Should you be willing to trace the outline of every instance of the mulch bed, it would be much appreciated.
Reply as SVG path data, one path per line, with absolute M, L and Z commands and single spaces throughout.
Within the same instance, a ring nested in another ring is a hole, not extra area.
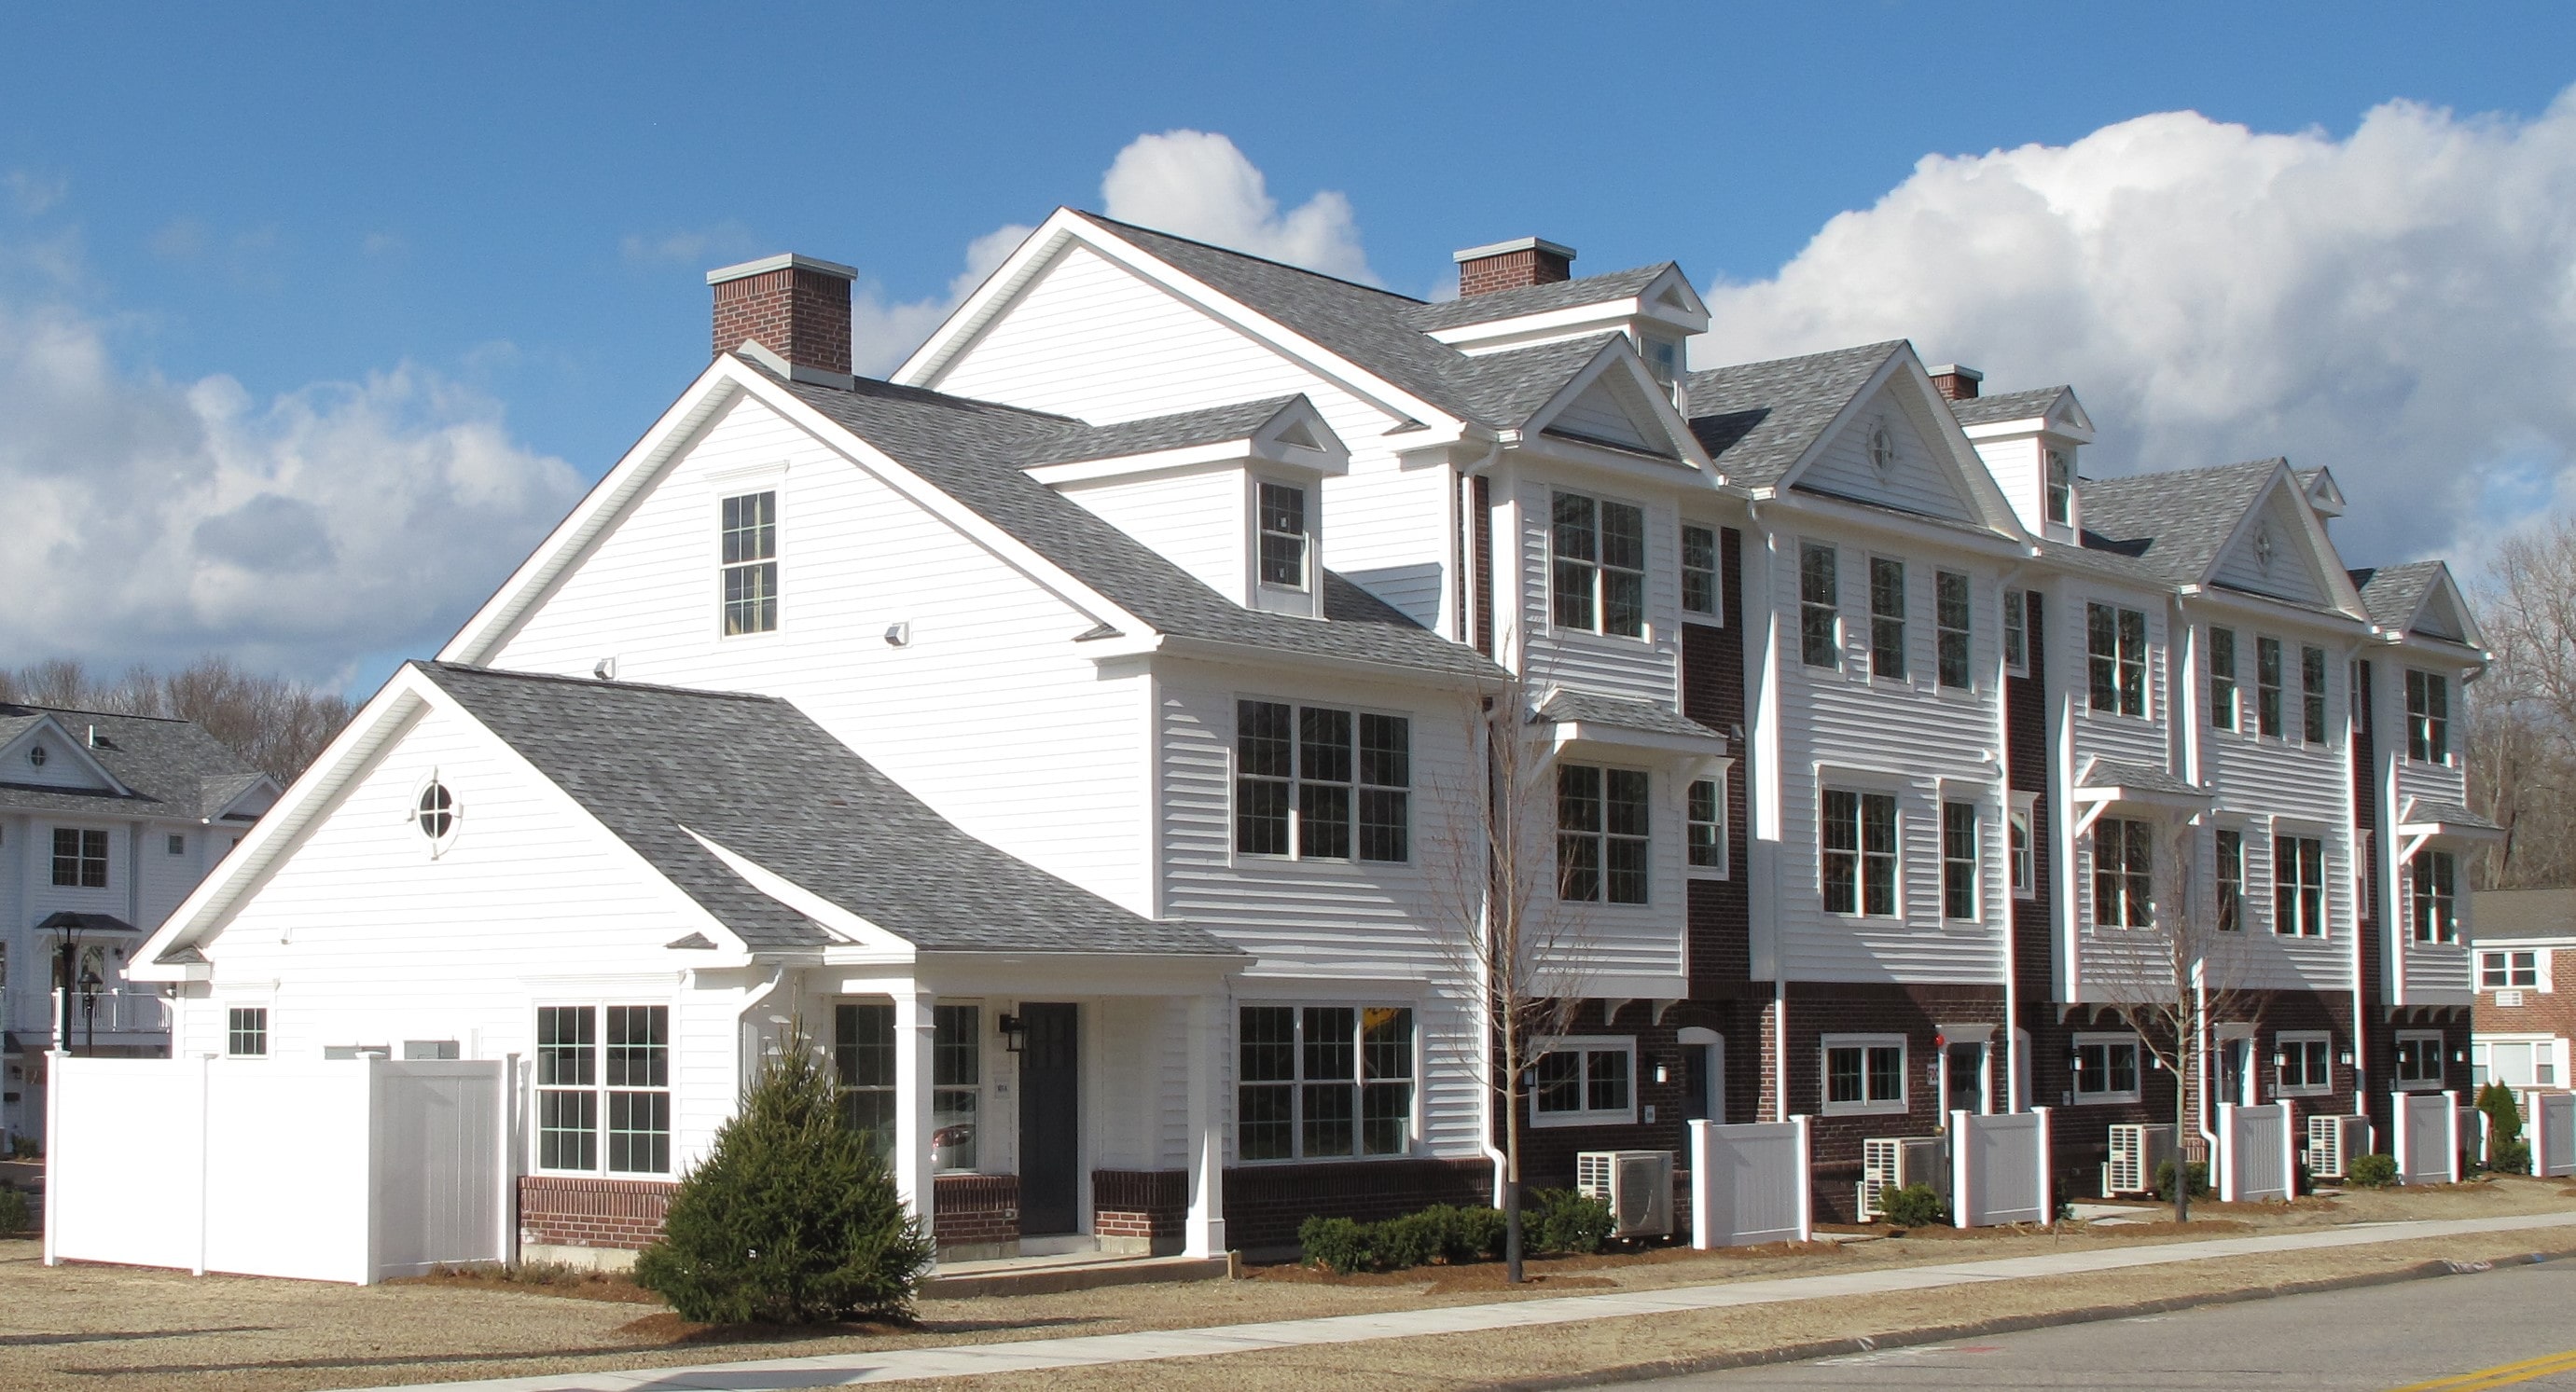
M 394 1278 L 385 1284 L 413 1284 L 474 1289 L 623 1303 L 663 1305 L 662 1297 L 635 1284 L 625 1273 L 587 1270 L 533 1264 L 516 1270 L 492 1266 L 442 1267 L 420 1276 Z
M 1524 1286 L 1548 1289 L 1609 1288 L 1616 1282 L 1580 1273 L 1713 1257 L 1751 1260 L 1831 1253 L 1837 1244 L 1781 1242 L 1700 1252 L 1680 1243 L 1598 1253 L 1528 1258 L 1524 1263 Z M 1505 1264 L 1499 1261 L 1440 1264 L 1383 1272 L 1344 1274 L 1291 1262 L 1247 1267 L 1245 1279 L 1298 1284 L 1374 1287 L 1426 1287 L 1433 1294 L 1508 1290 Z
M 673 1312 L 665 1311 L 636 1319 L 618 1327 L 617 1332 L 644 1344 L 668 1347 L 805 1341 L 819 1338 L 883 1336 L 921 1332 L 913 1327 L 881 1322 L 861 1322 L 798 1326 L 705 1324 L 689 1322 Z

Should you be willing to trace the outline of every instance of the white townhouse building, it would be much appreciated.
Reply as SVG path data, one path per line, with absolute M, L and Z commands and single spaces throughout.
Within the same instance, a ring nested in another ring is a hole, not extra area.
M 0 702 L 0 1145 L 9 1137 L 43 1138 L 45 1056 L 51 1048 L 102 1056 L 159 1056 L 169 1048 L 169 1006 L 160 987 L 129 982 L 127 968 L 146 937 L 250 827 L 279 792 L 277 785 L 190 722 Z
M 833 1055 L 853 1122 L 875 1133 L 945 1252 L 1278 1248 L 1310 1213 L 1373 1215 L 1494 1196 L 1500 1119 L 1477 1064 L 1490 1042 L 1459 952 L 1484 893 L 1480 702 L 1519 702 L 1534 800 L 1552 820 L 1560 979 L 1580 1006 L 1533 1070 L 1530 1181 L 1566 1183 L 1579 1149 L 1679 1148 L 1685 1119 L 1815 1114 L 1819 1199 L 1847 1208 L 1865 1137 L 1929 1133 L 1946 1111 L 2065 1103 L 2104 1125 L 2158 1104 L 2087 970 L 2097 942 L 2161 932 L 2154 857 L 2235 847 L 2240 919 L 2273 1007 L 2244 1023 L 2250 1058 L 2326 1021 L 2334 1090 L 2272 1068 L 2260 1086 L 2350 1109 L 2395 1026 L 2467 1033 L 2449 898 L 2422 942 L 2379 942 L 2369 909 L 2478 841 L 2446 762 L 2394 760 L 2367 732 L 2423 719 L 2339 695 L 2466 678 L 2481 656 L 2438 566 L 2347 577 L 2324 535 L 2333 483 L 2272 464 L 2221 471 L 2227 487 L 2081 479 L 2092 424 L 2066 388 L 1983 397 L 1971 369 L 1925 366 L 1902 341 L 1694 373 L 1682 358 L 1708 311 L 1673 264 L 1574 279 L 1571 250 L 1533 238 L 1460 252 L 1462 297 L 1433 304 L 1060 209 L 885 382 L 849 373 L 849 268 L 789 255 L 717 271 L 711 365 L 436 658 L 403 669 L 153 940 L 138 971 L 179 993 L 178 1049 L 254 1057 L 359 1051 L 523 1061 L 520 1233 L 533 1250 L 633 1247 L 764 1054 L 801 1035 Z M 2243 715 L 2212 732 L 2202 701 L 2210 626 L 2237 633 Z M 2292 931 L 2276 931 L 2259 878 L 2278 862 Z M 2071 1172 L 2100 1132 L 2066 1125 Z

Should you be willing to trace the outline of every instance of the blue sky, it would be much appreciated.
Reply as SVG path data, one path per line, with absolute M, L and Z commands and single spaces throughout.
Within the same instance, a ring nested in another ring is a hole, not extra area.
M 2541 120 L 2576 74 L 2576 6 L 2278 6 L 1800 5 L 1378 3 L 1311 7 L 1214 6 L 0 6 L 13 57 L 0 109 L 0 335 L 77 337 L 118 390 L 186 389 L 200 412 L 211 380 L 255 449 L 345 433 L 352 410 L 445 460 L 530 456 L 594 478 L 704 362 L 707 266 L 787 248 L 859 265 L 890 303 L 941 302 L 975 239 L 1064 203 L 1100 207 L 1102 173 L 1137 137 L 1180 128 L 1224 134 L 1289 208 L 1337 190 L 1368 272 L 1398 291 L 1431 294 L 1459 245 L 1534 232 L 1581 248 L 1580 271 L 1678 258 L 1699 282 L 1770 282 L 1840 212 L 1872 209 L 1914 178 L 1923 157 L 2070 145 L 2161 111 L 2339 143 L 2392 100 L 2449 109 L 2439 128 L 2460 140 Z M 0 663 L 76 647 L 103 661 L 226 643 L 308 673 L 432 644 L 525 545 L 514 550 L 417 605 L 277 628 L 236 604 L 117 637 L 0 628 Z M 2551 426 L 2487 452 L 2527 491 L 2553 489 L 2567 450 Z M 1765 301 L 1744 308 L 1783 343 L 1849 319 Z M 495 506 L 560 509 L 556 477 Z M 80 467 L 20 442 L 23 468 Z M 50 449 L 87 449 L 69 424 Z

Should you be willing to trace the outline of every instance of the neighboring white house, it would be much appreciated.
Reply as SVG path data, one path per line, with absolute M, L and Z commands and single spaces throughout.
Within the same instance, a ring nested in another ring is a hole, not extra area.
M 277 785 L 189 722 L 0 702 L 0 1136 L 42 1136 L 45 1052 L 61 1046 L 80 1054 L 154 1056 L 168 1050 L 168 1005 L 159 987 L 129 984 L 128 963 L 145 938 L 276 798 Z

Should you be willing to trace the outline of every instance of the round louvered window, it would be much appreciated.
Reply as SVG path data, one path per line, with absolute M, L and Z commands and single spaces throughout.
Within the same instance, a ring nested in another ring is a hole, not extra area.
M 1883 473 L 1892 469 L 1896 461 L 1896 446 L 1891 432 L 1883 424 L 1875 427 L 1869 438 L 1869 453 L 1872 466 Z
M 45 746 L 39 744 L 31 747 L 28 752 L 28 762 L 33 766 L 41 767 L 46 764 L 49 758 L 49 752 Z

